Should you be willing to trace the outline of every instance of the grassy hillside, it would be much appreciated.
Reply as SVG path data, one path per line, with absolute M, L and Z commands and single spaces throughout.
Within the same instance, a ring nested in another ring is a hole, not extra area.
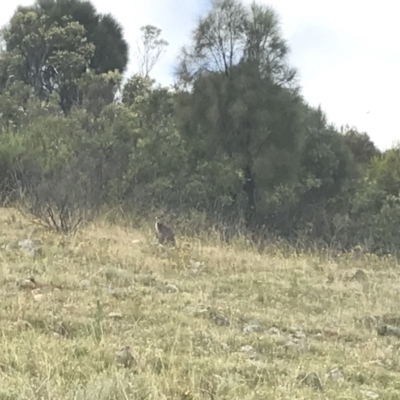
M 400 324 L 399 264 L 392 258 L 380 259 L 371 255 L 350 254 L 332 259 L 323 255 L 287 255 L 268 247 L 261 254 L 243 241 L 229 245 L 178 237 L 178 249 L 166 250 L 155 245 L 152 227 L 139 231 L 99 222 L 88 227 L 72 237 L 62 237 L 30 223 L 14 210 L 1 209 L 0 213 L 1 241 L 5 246 L 0 250 L 1 274 L 1 295 L 0 399 L 231 399 L 400 399 L 400 360 L 398 349 L 400 341 L 396 326 Z M 42 248 L 33 255 L 12 242 L 29 238 L 40 239 Z M 116 354 L 123 346 L 130 346 L 133 359 L 129 359 Z M 36 279 L 37 285 L 25 280 L 31 276 Z

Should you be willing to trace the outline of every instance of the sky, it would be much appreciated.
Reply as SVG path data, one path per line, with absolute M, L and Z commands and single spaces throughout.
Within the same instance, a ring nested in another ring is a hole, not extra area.
M 321 105 L 330 122 L 338 127 L 348 125 L 367 133 L 382 151 L 400 141 L 400 126 L 397 119 L 400 114 L 400 26 L 398 22 L 398 6 L 394 0 L 381 0 L 377 2 L 366 2 L 358 0 L 259 0 L 257 2 L 272 6 L 278 14 L 281 22 L 283 36 L 288 42 L 291 52 L 289 59 L 292 66 L 296 67 L 304 98 L 312 106 Z M 141 26 L 150 24 L 162 29 L 162 37 L 170 43 L 165 54 L 150 75 L 159 82 L 167 85 L 173 82 L 173 71 L 181 46 L 189 42 L 191 32 L 200 16 L 207 12 L 210 6 L 210 0 L 150 0 L 139 2 L 120 0 L 91 0 L 98 12 L 112 14 L 123 26 L 126 39 L 130 46 L 130 60 L 128 75 L 137 71 L 135 49 Z M 33 0 L 12 0 L 1 5 L 0 26 L 7 23 L 18 5 L 31 5 Z M 242 0 L 248 4 L 252 0 Z

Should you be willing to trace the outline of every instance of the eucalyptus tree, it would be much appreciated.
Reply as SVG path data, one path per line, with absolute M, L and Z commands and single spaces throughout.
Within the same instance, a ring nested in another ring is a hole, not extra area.
M 255 3 L 247 7 L 238 0 L 214 0 L 211 10 L 200 19 L 192 34 L 191 42 L 183 48 L 177 70 L 177 86 L 180 90 L 180 118 L 184 133 L 202 149 L 198 156 L 211 158 L 222 151 L 235 162 L 238 173 L 241 177 L 246 198 L 246 219 L 250 225 L 258 215 L 258 210 L 267 196 L 268 189 L 295 176 L 303 135 L 301 106 L 302 102 L 296 80 L 296 71 L 290 67 L 288 60 L 289 48 L 281 33 L 278 15 L 269 7 Z
M 125 70 L 128 60 L 128 48 L 122 34 L 122 28 L 111 15 L 102 15 L 97 13 L 91 2 L 76 0 L 38 0 L 33 6 L 25 7 L 18 7 L 8 24 L 1 29 L 1 37 L 4 47 L 0 54 L 0 89 L 5 87 L 10 80 L 22 82 L 32 88 L 33 94 L 41 100 L 47 100 L 55 92 L 59 97 L 59 104 L 64 112 L 68 113 L 73 105 L 83 99 L 78 86 L 78 81 L 85 73 L 90 71 L 99 74 L 115 73 L 120 74 Z M 115 86 L 119 83 L 119 79 L 115 79 L 115 84 L 112 88 L 109 84 L 109 80 L 106 76 L 105 83 L 111 93 L 115 92 Z

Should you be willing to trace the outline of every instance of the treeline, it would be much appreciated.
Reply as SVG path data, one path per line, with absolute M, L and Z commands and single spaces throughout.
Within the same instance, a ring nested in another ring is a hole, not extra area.
M 330 246 L 346 250 L 358 245 L 372 252 L 395 252 L 400 238 L 400 147 L 381 153 L 366 134 L 349 127 L 339 129 L 329 124 L 322 109 L 310 107 L 302 96 L 295 69 L 288 63 L 288 46 L 281 34 L 278 16 L 271 8 L 255 3 L 247 7 L 238 0 L 215 0 L 211 9 L 195 26 L 189 44 L 182 49 L 177 64 L 174 88 L 162 87 L 148 77 L 167 44 L 156 27 L 142 27 L 142 47 L 138 53 L 140 72 L 124 81 L 122 77 L 128 62 L 128 47 L 119 24 L 112 16 L 99 14 L 90 2 L 75 0 L 37 0 L 32 7 L 19 7 L 10 21 L 0 32 L 3 45 L 0 55 L 0 180 L 3 204 L 16 202 L 48 225 L 65 232 L 75 229 L 105 207 L 118 207 L 143 216 L 162 210 L 176 218 L 176 222 L 187 220 L 193 232 L 213 226 L 228 238 L 239 230 L 257 240 L 280 237 L 296 243 Z

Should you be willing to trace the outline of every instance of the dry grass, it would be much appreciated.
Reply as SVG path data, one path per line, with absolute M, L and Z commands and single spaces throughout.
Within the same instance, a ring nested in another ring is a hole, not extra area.
M 368 316 L 400 317 L 400 296 L 399 267 L 395 259 L 350 255 L 332 260 L 322 255 L 285 256 L 276 251 L 266 249 L 260 254 L 243 241 L 230 246 L 178 238 L 179 249 L 168 250 L 155 246 L 152 229 L 139 231 L 98 222 L 70 238 L 47 232 L 23 219 L 16 211 L 2 209 L 0 213 L 1 242 L 6 243 L 14 239 L 37 238 L 42 241 L 42 253 L 34 257 L 18 249 L 0 249 L 1 291 L 0 399 L 211 399 L 358 399 L 369 398 L 400 399 L 400 375 L 399 338 L 377 335 L 376 330 L 361 322 Z M 116 362 L 116 353 L 122 346 L 129 346 L 136 355 L 131 366 L 126 368 Z M 33 275 L 38 282 L 62 285 L 62 289 L 47 287 L 31 289 L 19 286 L 18 282 Z M 348 280 L 358 268 L 368 275 L 364 279 Z

